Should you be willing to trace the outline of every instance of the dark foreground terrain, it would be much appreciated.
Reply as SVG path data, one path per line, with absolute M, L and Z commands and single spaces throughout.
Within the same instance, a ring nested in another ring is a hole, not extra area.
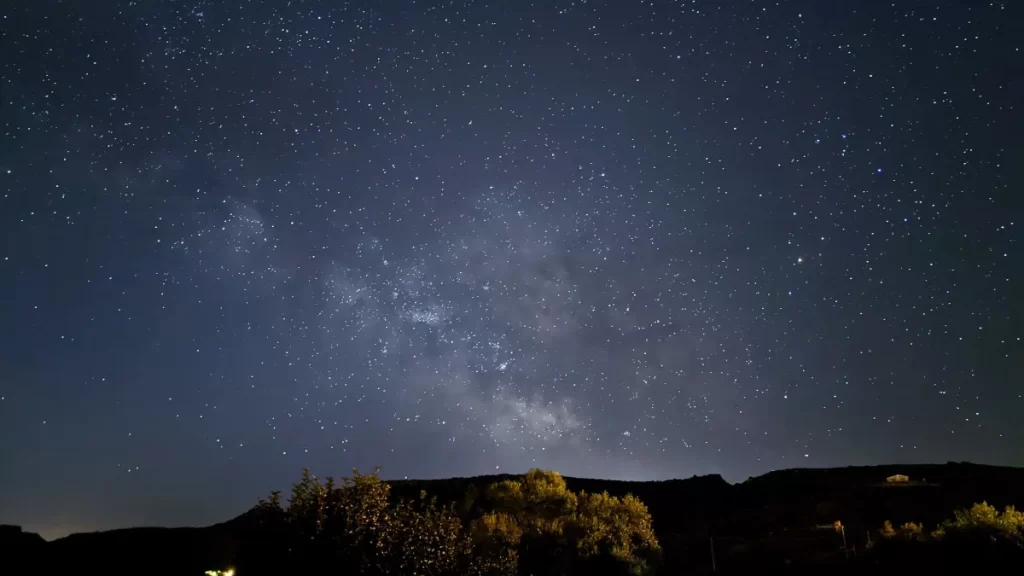
M 1009 504 L 1024 508 L 1024 469 L 953 463 L 942 465 L 917 465 L 783 470 L 731 485 L 717 475 L 661 482 L 630 482 L 566 478 L 569 488 L 619 496 L 631 493 L 647 504 L 663 553 L 659 574 L 815 572 L 825 569 L 834 573 L 904 573 L 909 569 L 924 569 L 942 574 L 999 560 L 983 549 L 927 547 L 909 550 L 889 544 L 879 533 L 885 520 L 898 527 L 912 521 L 930 530 L 953 516 L 954 511 L 984 500 L 1000 509 Z M 250 560 L 268 538 L 250 511 L 226 522 L 203 528 L 137 528 L 71 535 L 51 542 L 9 526 L 0 528 L 0 573 L 196 574 L 237 566 L 239 576 L 246 576 L 241 566 L 255 566 Z M 473 507 L 474 498 L 490 485 L 511 475 L 440 480 L 392 482 L 391 497 L 416 499 L 422 491 L 462 510 Z M 907 476 L 908 482 L 888 482 L 895 474 Z

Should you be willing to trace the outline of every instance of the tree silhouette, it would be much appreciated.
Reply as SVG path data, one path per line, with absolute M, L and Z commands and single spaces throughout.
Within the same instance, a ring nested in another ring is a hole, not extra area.
M 362 474 L 356 469 L 351 477 L 342 478 L 337 485 L 332 477 L 321 483 L 307 468 L 293 488 L 287 508 L 282 507 L 280 493 L 274 491 L 267 500 L 261 500 L 254 509 L 262 526 L 282 536 L 284 562 L 275 562 L 295 573 L 328 569 L 340 569 L 369 575 L 406 574 L 417 576 L 441 576 L 471 573 L 477 570 L 472 557 L 472 543 L 459 518 L 451 507 L 443 507 L 424 495 L 416 502 L 390 502 L 390 485 L 379 480 L 379 470 L 371 474 Z

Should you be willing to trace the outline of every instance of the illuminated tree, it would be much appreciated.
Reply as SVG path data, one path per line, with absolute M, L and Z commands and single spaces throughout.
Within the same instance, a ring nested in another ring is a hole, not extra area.
M 564 479 L 556 472 L 532 470 L 521 480 L 508 480 L 493 485 L 489 491 L 493 509 L 475 522 L 474 533 L 482 554 L 492 559 L 491 565 L 507 573 L 516 572 L 522 574 L 617 573 L 644 574 L 652 570 L 660 551 L 646 506 L 634 497 L 617 498 L 606 494 L 576 493 L 568 489 Z
M 924 536 L 922 526 L 913 522 L 908 522 L 901 526 L 898 532 L 899 537 L 909 540 L 923 540 Z
M 984 501 L 967 509 L 956 510 L 953 519 L 945 521 L 928 534 L 919 524 L 907 523 L 896 529 L 886 520 L 881 532 L 885 546 L 879 547 L 889 560 L 922 566 L 932 564 L 949 571 L 954 566 L 973 568 L 998 567 L 1011 564 L 1024 558 L 1024 514 L 1009 506 L 1001 512 Z
M 646 573 L 657 558 L 660 548 L 654 533 L 648 509 L 640 500 L 630 494 L 620 499 L 604 494 L 581 494 L 579 510 L 575 520 L 579 535 L 576 545 L 580 554 L 588 559 L 607 555 L 621 565 L 628 567 L 630 573 Z
M 946 521 L 941 526 L 940 536 L 949 540 L 980 541 L 988 541 L 995 544 L 1012 545 L 1024 549 L 1024 512 L 1017 511 L 1013 506 L 1007 506 L 1001 514 L 997 509 L 985 502 L 975 504 L 969 509 L 956 510 L 953 520 Z
M 255 511 L 264 534 L 279 535 L 284 557 L 273 565 L 292 573 L 339 570 L 369 575 L 398 574 L 417 576 L 499 576 L 583 573 L 592 574 L 646 574 L 652 569 L 660 551 L 646 506 L 636 498 L 572 492 L 558 473 L 532 470 L 522 480 L 497 483 L 488 490 L 487 510 L 471 523 L 471 532 L 453 506 L 442 506 L 422 492 L 418 500 L 392 501 L 389 484 L 380 481 L 378 472 L 364 475 L 355 470 L 351 477 L 321 482 L 307 469 L 293 487 L 287 509 L 282 506 L 279 492 L 258 504 Z M 474 500 L 463 504 L 463 517 L 472 514 Z
M 887 538 L 891 538 L 895 536 L 896 532 L 892 524 L 889 520 L 885 520 L 881 529 L 881 536 Z

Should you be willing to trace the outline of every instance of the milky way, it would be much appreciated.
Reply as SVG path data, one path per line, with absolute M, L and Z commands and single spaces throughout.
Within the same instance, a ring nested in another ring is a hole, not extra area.
M 1022 9 L 1015 2 L 373 2 L 197 1 L 41 3 L 16 0 L 1 7 L 0 214 L 7 238 L 0 248 L 0 466 L 0 519 L 51 535 L 136 524 L 195 525 L 228 519 L 271 489 L 285 488 L 305 465 L 323 474 L 382 466 L 386 477 L 446 477 L 551 468 L 577 476 L 653 479 L 717 473 L 732 481 L 784 467 L 961 460 L 1024 465 L 1020 280 L 1024 79 Z

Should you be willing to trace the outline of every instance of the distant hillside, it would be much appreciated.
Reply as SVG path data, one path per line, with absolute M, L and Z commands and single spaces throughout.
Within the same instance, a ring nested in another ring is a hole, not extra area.
M 916 521 L 933 524 L 949 517 L 953 510 L 984 500 L 998 506 L 1009 504 L 1024 505 L 1024 469 L 961 463 L 938 465 L 890 465 L 821 469 L 790 469 L 775 471 L 731 485 L 719 475 L 698 476 L 687 479 L 645 482 L 566 478 L 570 489 L 592 492 L 606 491 L 617 496 L 631 493 L 643 500 L 650 509 L 659 538 L 669 534 L 740 536 L 762 533 L 766 530 L 842 521 L 849 525 L 878 527 L 886 519 L 896 522 Z M 422 490 L 444 501 L 458 504 L 470 488 L 481 492 L 490 484 L 514 476 L 496 475 L 470 478 L 392 481 L 393 493 L 412 499 Z M 907 485 L 888 484 L 885 479 L 896 474 L 907 475 L 913 482 Z
M 720 560 L 727 567 L 731 556 L 739 558 L 756 546 L 785 549 L 786 562 L 800 554 L 798 548 L 835 550 L 837 535 L 814 529 L 841 520 L 851 547 L 866 544 L 868 530 L 876 530 L 885 519 L 897 524 L 910 521 L 933 525 L 951 516 L 953 511 L 984 500 L 999 507 L 1009 504 L 1024 508 L 1024 469 L 959 463 L 940 465 L 895 465 L 825 469 L 796 469 L 775 471 L 732 486 L 718 475 L 654 482 L 636 482 L 567 478 L 570 489 L 623 495 L 631 493 L 647 503 L 670 571 L 710 572 L 709 537 L 715 539 Z M 233 565 L 257 539 L 252 514 L 245 513 L 229 521 L 204 528 L 138 528 L 72 535 L 48 543 L 15 527 L 0 528 L 0 549 L 13 551 L 13 558 L 55 571 L 69 566 L 78 571 L 100 569 L 104 573 L 137 573 L 140 563 L 148 574 L 201 574 L 204 569 Z M 434 480 L 391 481 L 393 496 L 413 499 L 423 491 L 471 515 L 474 499 L 484 496 L 489 485 L 512 475 Z M 910 477 L 910 484 L 891 484 L 885 479 L 898 473 Z

